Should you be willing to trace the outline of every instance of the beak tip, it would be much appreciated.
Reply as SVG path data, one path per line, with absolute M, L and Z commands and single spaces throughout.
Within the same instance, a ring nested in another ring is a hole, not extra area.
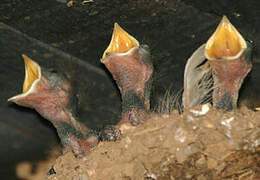
M 123 31 L 123 30 L 117 22 L 116 23 L 115 21 L 114 26 L 113 34 L 117 33 L 121 31 Z
M 226 21 L 228 20 L 227 16 L 225 15 L 223 15 L 222 19 Z
M 30 59 L 27 55 L 23 54 L 22 53 L 22 57 L 25 63 L 30 61 Z
M 220 25 L 221 24 L 231 24 L 229 20 L 225 14 L 222 18 Z
M 25 59 L 29 57 L 24 54 L 22 54 L 23 59 Z
M 13 102 L 14 98 L 15 97 L 12 97 L 8 99 L 7 102 Z

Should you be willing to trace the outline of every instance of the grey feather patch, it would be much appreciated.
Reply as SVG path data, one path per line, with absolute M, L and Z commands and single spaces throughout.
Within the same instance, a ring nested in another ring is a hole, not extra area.
M 211 95 L 213 88 L 212 70 L 211 69 L 204 55 L 205 48 L 205 44 L 203 44 L 196 50 L 188 60 L 185 67 L 184 78 L 184 90 L 182 99 L 184 108 L 192 107 L 201 104 L 205 103 L 211 100 Z

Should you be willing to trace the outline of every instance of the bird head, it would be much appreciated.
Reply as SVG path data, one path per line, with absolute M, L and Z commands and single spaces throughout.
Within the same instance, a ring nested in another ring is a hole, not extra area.
M 116 23 L 115 22 L 111 41 L 110 42 L 109 46 L 107 48 L 104 52 L 102 57 L 101 62 L 104 62 L 107 56 L 108 55 L 112 53 L 116 53 L 124 55 L 125 54 L 126 54 L 132 49 L 136 47 L 139 47 L 139 43 L 134 37 L 129 34 Z
M 249 43 L 246 42 L 242 36 L 234 26 L 229 21 L 225 15 L 223 17 L 215 32 L 213 34 L 209 39 L 206 44 L 204 53 L 212 69 L 214 82 L 213 99 L 213 105 L 218 108 L 223 108 L 232 109 L 237 107 L 237 103 L 238 99 L 239 91 L 244 79 L 251 69 L 253 64 L 251 63 L 252 57 L 252 49 Z
M 27 56 L 26 55 L 22 55 L 25 65 L 25 76 L 22 93 L 8 99 L 10 101 L 22 106 L 27 107 L 34 109 L 40 113 L 44 117 L 50 120 L 55 119 L 61 117 L 54 117 L 59 108 L 66 107 L 69 101 L 71 87 L 70 83 L 64 75 L 59 74 L 56 72 L 41 68 L 40 65 Z
M 138 41 L 124 30 L 115 22 L 112 38 L 110 43 L 103 55 L 101 61 L 111 73 L 121 93 L 122 101 L 122 110 L 124 115 L 121 121 L 122 122 L 132 121 L 131 119 L 135 119 L 133 121 L 140 122 L 140 119 L 144 118 L 139 115 L 144 113 L 139 113 L 139 111 L 145 112 L 145 109 L 148 110 L 150 109 L 150 100 L 151 78 L 153 70 L 152 64 L 150 60 L 150 53 L 147 45 L 139 45 Z
M 247 44 L 243 37 L 242 36 L 237 30 L 230 22 L 226 16 L 223 16 L 222 20 L 213 34 L 209 39 L 206 44 L 205 51 L 205 57 L 209 60 L 219 60 L 217 59 L 233 60 L 239 58 L 247 48 Z

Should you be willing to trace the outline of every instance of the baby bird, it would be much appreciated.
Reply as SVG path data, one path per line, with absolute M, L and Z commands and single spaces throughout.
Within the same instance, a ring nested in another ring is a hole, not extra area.
M 117 84 L 118 88 L 120 89 L 122 101 L 122 118 L 119 124 L 125 123 L 129 122 L 134 125 L 138 125 L 142 120 L 147 118 L 147 113 L 150 109 L 150 94 L 152 81 L 153 67 L 150 58 L 150 53 L 147 45 L 139 45 L 139 42 L 125 31 L 116 23 L 115 24 L 111 42 L 103 54 L 101 61 L 106 67 L 109 70 Z
M 187 63 L 185 68 L 183 101 L 184 107 L 191 107 L 201 103 L 208 98 L 209 92 L 212 91 L 212 102 L 214 107 L 219 108 L 223 108 L 230 110 L 238 107 L 237 106 L 239 91 L 244 79 L 250 71 L 252 67 L 252 48 L 250 44 L 246 42 L 242 36 L 226 17 L 225 15 L 213 34 L 206 43 L 196 50 Z M 210 76 L 212 76 L 212 87 L 210 84 Z
M 65 152 L 71 150 L 78 157 L 82 157 L 94 147 L 98 142 L 98 137 L 92 133 L 89 129 L 78 121 L 75 115 L 75 106 L 77 106 L 74 95 L 73 95 L 70 81 L 62 74 L 42 68 L 34 61 L 25 55 L 23 55 L 24 60 L 25 64 L 25 78 L 23 86 L 23 92 L 7 100 L 22 106 L 34 109 L 43 117 L 51 122 L 55 127 L 57 131 L 62 143 L 65 148 Z

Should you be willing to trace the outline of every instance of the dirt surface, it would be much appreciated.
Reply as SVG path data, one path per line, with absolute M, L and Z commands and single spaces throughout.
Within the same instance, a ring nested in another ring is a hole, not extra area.
M 153 115 L 142 126 L 135 127 L 128 125 L 120 126 L 123 133 L 122 139 L 117 142 L 102 142 L 87 156 L 83 159 L 76 159 L 72 153 L 68 153 L 59 157 L 56 161 L 52 170 L 53 174 L 46 178 L 50 180 L 63 179 L 98 180 L 118 180 L 124 179 L 128 180 L 149 179 L 168 180 L 175 179 L 197 179 L 201 180 L 222 179 L 253 179 L 255 180 L 260 179 L 260 151 L 259 147 L 260 143 L 260 112 L 254 112 L 245 108 L 229 112 L 219 111 L 212 109 L 207 112 L 207 106 L 202 106 L 186 112 L 180 116 L 175 110 L 171 115 Z

